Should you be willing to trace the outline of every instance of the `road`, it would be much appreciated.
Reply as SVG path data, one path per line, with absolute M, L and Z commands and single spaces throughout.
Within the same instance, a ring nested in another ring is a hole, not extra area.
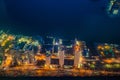
M 11 68 L 7 68 L 3 70 L 2 68 L 0 71 L 0 76 L 14 76 L 12 77 L 21 76 L 59 76 L 57 77 L 64 76 L 80 76 L 84 77 L 89 76 L 110 76 L 108 75 L 112 76 L 116 75 L 114 76 L 119 75 L 120 77 L 120 72 L 112 72 L 104 71 L 100 71 L 94 70 L 96 71 L 91 70 L 79 69 L 80 70 L 76 69 L 54 69 L 56 68 L 50 69 L 40 68 L 36 66 L 31 66 L 33 65 L 29 66 L 31 65 L 27 66 L 19 66 Z

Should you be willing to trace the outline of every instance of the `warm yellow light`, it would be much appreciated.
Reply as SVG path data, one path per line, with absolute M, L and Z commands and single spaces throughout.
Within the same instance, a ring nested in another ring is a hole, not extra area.
M 104 52 L 100 52 L 100 55 L 101 53 L 103 57 L 104 55 L 105 57 Z
M 117 50 L 115 50 L 115 53 L 119 53 L 119 51 Z
M 36 55 L 35 58 L 37 60 L 45 60 L 46 57 L 43 55 Z
M 1 45 L 1 46 L 5 46 L 5 45 L 7 41 L 8 40 L 4 40 Z
M 21 63 L 22 62 L 18 61 L 18 65 L 21 65 Z
M 80 46 L 79 45 L 75 45 L 74 49 L 75 51 L 79 51 L 80 50 Z
M 92 62 L 94 64 L 97 62 Z
M 3 66 L 8 67 L 9 67 L 12 61 L 12 56 L 7 54 L 6 55 L 7 57 L 4 64 L 3 65 Z
M 22 59 L 25 59 L 25 56 L 22 56 Z
M 104 62 L 109 63 L 110 63 L 114 62 L 110 59 L 106 59 L 108 60 L 104 60 Z
M 102 47 L 100 44 L 97 48 L 98 50 L 103 48 Z
M 111 68 L 114 67 L 110 64 L 106 64 L 105 67 L 107 68 Z
M 13 40 L 15 38 L 12 36 L 8 36 L 7 40 Z
M 75 44 L 80 45 L 80 42 L 78 41 L 75 42 L 77 43 Z
M 12 44 L 8 46 L 10 47 L 8 48 L 10 48 L 14 45 Z
M 51 64 L 50 67 L 51 68 L 53 68 Z
M 78 58 L 81 60 L 79 61 L 83 61 L 83 57 Z
M 110 49 L 110 46 L 106 45 L 105 48 L 106 49 Z
M 120 64 L 114 64 L 115 69 L 116 68 L 120 68 Z
M 4 50 L 6 51 L 4 52 L 6 52 L 10 49 L 8 48 Z

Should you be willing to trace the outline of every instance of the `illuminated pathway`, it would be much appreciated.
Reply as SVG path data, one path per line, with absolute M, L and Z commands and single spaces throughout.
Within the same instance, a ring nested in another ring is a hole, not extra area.
M 5 70 L 1 70 L 0 72 L 0 76 L 14 76 L 12 77 L 21 76 L 59 76 L 57 77 L 64 76 L 84 76 L 82 77 L 91 76 L 113 76 L 120 75 L 120 73 L 119 72 L 115 72 L 101 71 L 95 71 L 82 69 L 77 70 L 79 69 L 61 69 L 63 70 L 52 68 L 54 69 L 48 69 L 40 68 L 36 66 L 30 65 L 25 65 L 27 66 L 22 66 L 11 68 L 9 68 Z

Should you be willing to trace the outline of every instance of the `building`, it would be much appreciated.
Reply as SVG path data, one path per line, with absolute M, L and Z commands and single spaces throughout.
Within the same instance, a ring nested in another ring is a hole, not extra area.
M 100 43 L 102 44 L 98 44 L 96 45 L 96 49 L 98 53 L 98 55 L 102 58 L 106 58 L 104 59 L 109 58 L 119 58 L 120 56 L 120 49 L 119 48 L 120 46 L 116 44 L 112 44 L 104 43 Z

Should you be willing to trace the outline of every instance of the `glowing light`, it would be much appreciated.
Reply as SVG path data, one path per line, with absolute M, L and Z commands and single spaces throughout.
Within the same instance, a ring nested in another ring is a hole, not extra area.
M 102 60 L 107 63 L 112 63 L 114 61 L 110 59 L 105 59 L 107 60 Z
M 101 46 L 96 47 L 99 49 L 100 49 L 103 47 Z
M 12 36 L 8 36 L 7 40 L 13 40 L 15 38 Z
M 115 69 L 116 68 L 120 68 L 120 64 L 114 64 Z
M 91 68 L 95 68 L 95 65 L 93 64 L 90 65 Z
M 103 55 L 101 56 L 105 56 L 104 53 L 105 52 L 99 52 Z
M 105 67 L 108 68 L 112 68 L 112 65 L 108 64 L 106 64 Z
M 10 49 L 8 48 L 4 50 L 6 51 L 4 52 L 6 52 Z
M 118 13 L 118 10 L 114 10 L 113 13 L 115 15 L 119 14 Z
M 117 50 L 115 50 L 115 53 L 119 53 L 119 51 Z
M 12 56 L 7 54 L 6 55 L 7 57 L 3 65 L 5 67 L 9 67 L 12 61 Z
M 7 41 L 8 40 L 6 40 L 2 42 L 1 46 L 5 46 L 5 45 Z
M 110 49 L 110 46 L 106 45 L 105 48 L 105 49 L 109 50 L 107 49 Z
M 56 44 L 57 45 L 58 45 L 57 41 Z
M 50 67 L 51 68 L 53 68 L 51 64 Z
M 45 60 L 46 58 L 46 56 L 44 55 L 36 55 L 35 58 L 37 60 Z
M 80 50 L 80 46 L 79 45 L 75 45 L 74 49 L 75 51 L 79 51 Z

